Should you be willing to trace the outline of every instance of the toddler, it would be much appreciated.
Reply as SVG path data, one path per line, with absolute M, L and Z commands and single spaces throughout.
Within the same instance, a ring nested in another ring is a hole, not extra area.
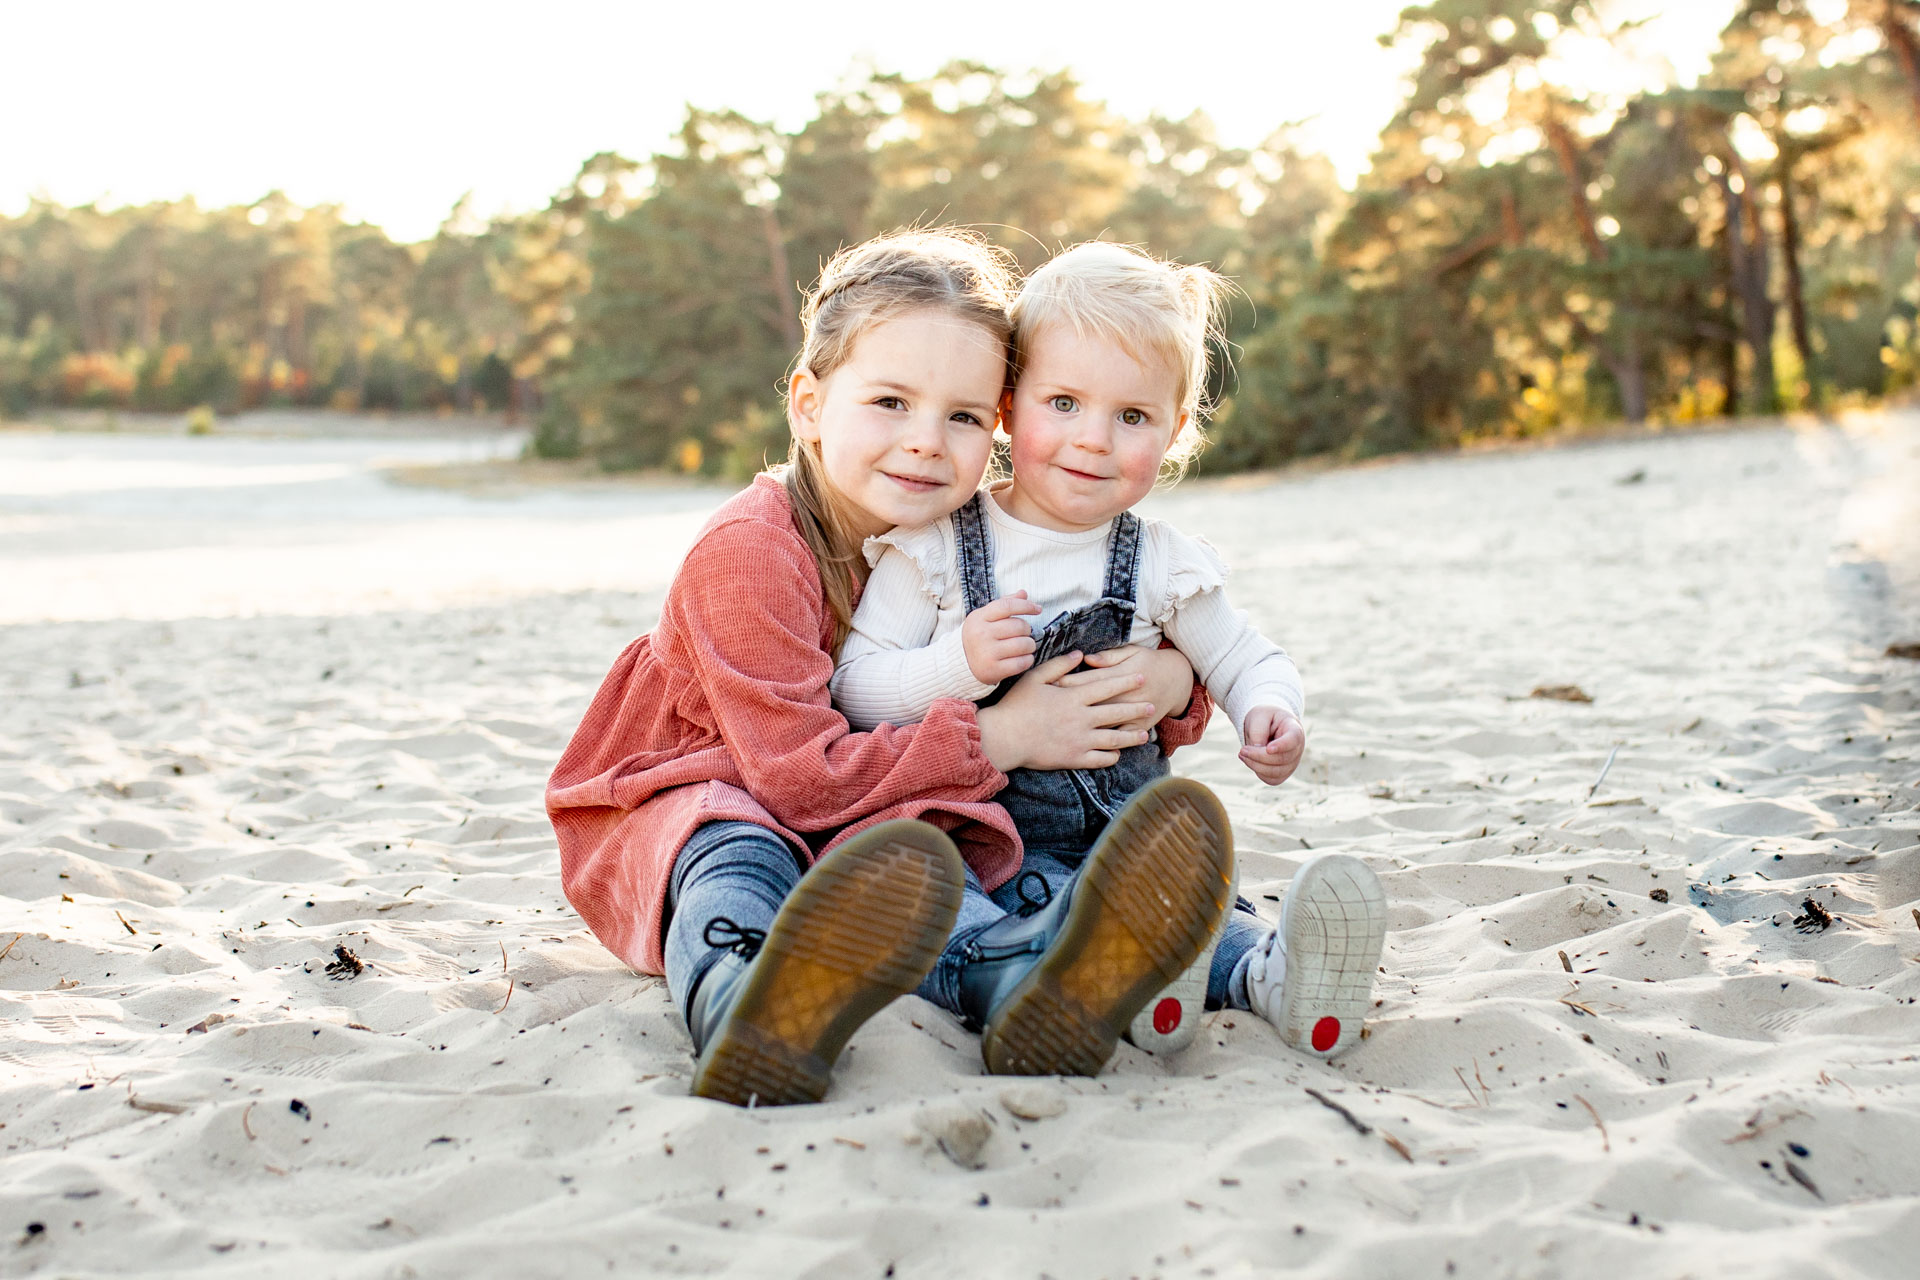
M 1198 449 L 1210 343 L 1216 339 L 1225 280 L 1205 268 L 1162 263 L 1127 247 L 1092 242 L 1063 252 L 1029 278 L 1014 305 L 1014 385 L 1002 418 L 1011 442 L 1012 479 L 979 492 L 951 516 L 867 540 L 871 574 L 830 684 L 834 699 L 855 729 L 916 723 L 939 698 L 959 698 L 990 706 L 1024 670 L 1070 652 L 1098 654 L 1109 669 L 1165 642 L 1177 648 L 1233 723 L 1246 767 L 1269 786 L 1290 778 L 1304 752 L 1303 695 L 1295 664 L 1227 602 L 1224 566 L 1209 545 L 1130 509 Z M 1130 1035 L 1146 1048 L 1175 1049 L 1191 1039 L 1200 1005 L 1256 1010 L 1299 1049 L 1331 1056 L 1359 1037 L 1384 936 L 1385 904 L 1376 878 L 1355 858 L 1331 854 L 1303 863 L 1290 886 L 1277 932 L 1240 899 L 1221 926 L 1216 949 L 1131 1020 Z M 964 906 L 953 939 L 921 993 L 977 1024 L 986 1016 L 968 990 L 993 990 L 969 972 L 1011 949 L 1035 950 L 1024 939 L 1126 802 L 1168 773 L 1160 745 L 1150 739 L 1103 754 L 1091 769 L 1013 771 L 996 799 L 1008 809 L 1026 845 L 1022 874 L 973 911 Z

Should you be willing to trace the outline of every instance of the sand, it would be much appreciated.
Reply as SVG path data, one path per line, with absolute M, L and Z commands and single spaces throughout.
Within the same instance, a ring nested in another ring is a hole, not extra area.
M 821 1106 L 748 1112 L 688 1099 L 689 1043 L 659 981 L 630 974 L 587 935 L 561 896 L 539 788 L 608 662 L 656 613 L 675 558 L 721 490 L 575 487 L 493 496 L 392 484 L 384 467 L 483 458 L 500 443 L 0 435 L 0 944 L 0 1197 L 0 1272 L 8 1275 L 689 1276 L 1910 1276 L 1920 1241 L 1920 663 L 1882 656 L 1889 642 L 1920 639 L 1920 417 L 1911 414 L 1181 485 L 1151 508 L 1220 546 L 1237 600 L 1294 653 L 1309 680 L 1310 757 L 1284 789 L 1258 788 L 1221 725 L 1175 766 L 1217 787 L 1236 821 L 1245 889 L 1269 911 L 1309 848 L 1363 856 L 1387 884 L 1392 921 L 1368 1039 L 1332 1065 L 1301 1058 L 1252 1015 L 1220 1013 L 1187 1053 L 1159 1060 L 1125 1046 L 1099 1079 L 1012 1081 L 982 1075 L 976 1040 L 928 1004 L 902 999 L 857 1034 Z M 1834 916 L 1825 930 L 1794 927 L 1810 897 Z M 1528 697 L 1542 685 L 1577 685 L 1591 703 Z M 341 946 L 365 967 L 329 974 Z

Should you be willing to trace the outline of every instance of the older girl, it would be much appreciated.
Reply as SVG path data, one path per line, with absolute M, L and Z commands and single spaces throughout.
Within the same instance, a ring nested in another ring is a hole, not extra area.
M 1099 767 L 1142 740 L 1160 708 L 1192 708 L 1160 728 L 1162 742 L 1193 741 L 1208 712 L 1178 654 L 1143 655 L 1126 669 L 1056 685 L 1078 654 L 1040 668 L 991 711 L 959 699 L 934 699 L 917 725 L 855 733 L 830 703 L 827 684 L 866 572 L 859 550 L 866 537 L 944 517 L 973 495 L 984 471 L 1007 379 L 1012 279 L 1003 259 L 972 235 L 921 230 L 882 238 L 837 255 L 806 302 L 804 346 L 788 387 L 791 460 L 726 503 L 701 530 L 670 587 L 658 626 L 619 656 L 554 772 L 547 794 L 568 897 L 601 941 L 636 970 L 663 974 L 695 1040 L 694 1093 L 744 1104 L 813 1101 L 825 1093 L 833 1060 L 860 1023 L 922 980 L 951 929 L 963 882 L 998 887 L 1020 864 L 1020 843 L 1007 813 L 991 801 L 1015 767 Z

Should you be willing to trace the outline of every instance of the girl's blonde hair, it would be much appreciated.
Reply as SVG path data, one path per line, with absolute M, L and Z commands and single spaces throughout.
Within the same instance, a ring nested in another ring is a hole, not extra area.
M 1210 352 L 1215 343 L 1224 346 L 1224 312 L 1232 283 L 1207 267 L 1161 261 L 1132 246 L 1088 241 L 1061 252 L 1028 277 L 1012 307 L 1014 379 L 1023 371 L 1035 335 L 1053 325 L 1065 323 L 1077 334 L 1115 341 L 1137 360 L 1159 359 L 1176 375 L 1177 402 L 1187 421 L 1169 447 L 1165 466 L 1171 474 L 1179 474 L 1205 444 L 1203 418 L 1214 408 L 1207 393 Z
M 979 326 L 1004 348 L 1010 344 L 1012 323 L 1009 312 L 1017 285 L 1012 257 L 975 232 L 957 227 L 900 230 L 839 251 L 826 265 L 802 307 L 803 343 L 795 367 L 825 380 L 850 358 L 858 339 L 880 323 L 910 311 L 933 309 Z M 818 444 L 795 436 L 781 476 L 793 509 L 796 526 L 819 563 L 824 595 L 834 619 L 833 649 L 836 653 L 852 625 L 855 574 L 865 576 L 861 540 L 846 512 L 846 504 L 826 476 Z

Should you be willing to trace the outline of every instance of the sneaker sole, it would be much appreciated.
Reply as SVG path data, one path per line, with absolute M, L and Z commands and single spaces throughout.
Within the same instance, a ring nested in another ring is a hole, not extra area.
M 1286 971 L 1278 1024 L 1283 1039 L 1295 1049 L 1323 1058 L 1333 1057 L 1359 1039 L 1368 1010 L 1386 931 L 1386 903 L 1378 878 L 1360 860 L 1344 854 L 1328 854 L 1302 864 L 1286 894 L 1282 926 L 1285 931 Z
M 1180 976 L 1206 948 L 1227 904 L 1234 869 L 1230 825 L 1221 803 L 1206 787 L 1186 779 L 1166 778 L 1144 787 L 1110 824 L 1086 862 L 1059 937 L 995 1011 L 982 1035 L 982 1055 L 990 1073 L 1026 1075 L 1095 1075 L 1111 1057 L 1120 1035 L 1149 999 Z
M 1126 1034 L 1128 1040 L 1143 1051 L 1158 1056 L 1184 1051 L 1195 1040 L 1205 1012 L 1205 1002 L 1213 961 L 1225 927 L 1233 909 L 1233 900 L 1238 897 L 1236 876 L 1228 897 L 1228 905 L 1200 956 L 1171 984 L 1150 1000 L 1133 1019 Z
M 691 1093 L 739 1105 L 785 1105 L 818 1101 L 827 1092 L 833 1064 L 854 1032 L 890 1001 L 915 989 L 931 969 L 951 932 L 961 901 L 965 870 L 954 845 L 943 833 L 925 823 L 903 820 L 876 825 L 822 856 L 803 876 L 778 913 L 754 963 L 754 971 L 696 1067 Z

